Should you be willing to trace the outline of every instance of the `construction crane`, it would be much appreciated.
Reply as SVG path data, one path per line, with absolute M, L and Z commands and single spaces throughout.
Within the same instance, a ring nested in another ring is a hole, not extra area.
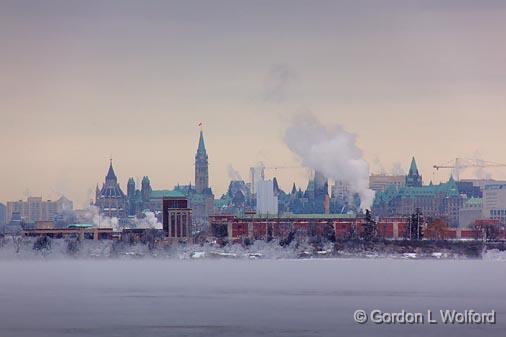
M 264 167 L 265 170 L 270 170 L 287 169 L 306 169 L 306 167 L 300 166 L 274 166 L 270 167 Z
M 445 163 L 432 166 L 435 170 L 439 171 L 439 169 L 453 169 L 453 174 L 456 180 L 460 180 L 460 171 L 464 169 L 471 168 L 487 168 L 502 167 L 506 167 L 506 164 L 497 163 L 478 159 L 457 158 Z

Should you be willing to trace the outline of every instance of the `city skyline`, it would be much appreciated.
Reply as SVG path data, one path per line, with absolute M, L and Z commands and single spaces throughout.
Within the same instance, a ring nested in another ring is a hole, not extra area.
M 288 2 L 260 2 L 236 5 L 232 2 L 194 3 L 160 2 L 140 5 L 127 1 L 120 3 L 89 2 L 82 4 L 52 1 L 46 3 L 5 1 L 0 4 L 0 21 L 7 29 L 0 30 L 0 42 L 5 47 L 0 58 L 0 115 L 0 139 L 3 146 L 0 201 L 24 199 L 27 189 L 31 194 L 55 199 L 59 192 L 74 200 L 77 208 L 92 197 L 96 184 L 102 181 L 112 152 L 120 184 L 125 188 L 128 178 L 148 175 L 156 188 L 168 188 L 193 181 L 193 157 L 198 141 L 198 123 L 203 122 L 209 156 L 209 182 L 218 197 L 227 190 L 230 164 L 247 181 L 249 167 L 261 161 L 267 166 L 300 164 L 283 141 L 283 135 L 291 118 L 302 111 L 310 111 L 325 124 L 341 124 L 347 131 L 357 134 L 357 144 L 374 172 L 380 171 L 377 158 L 387 170 L 398 162 L 406 172 L 412 156 L 416 157 L 425 182 L 446 180 L 449 172 L 440 172 L 434 177 L 432 166 L 457 157 L 477 157 L 505 164 L 506 157 L 502 152 L 502 126 L 506 121 L 504 90 L 506 79 L 502 62 L 506 55 L 502 40 L 505 6 L 499 2 L 424 2 L 424 6 L 398 1 L 363 5 L 352 2 L 290 2 L 287 15 Z M 287 191 L 293 182 L 303 187 L 307 180 L 306 172 L 298 170 L 276 174 L 281 186 Z M 506 178 L 504 169 L 494 171 L 496 179 Z

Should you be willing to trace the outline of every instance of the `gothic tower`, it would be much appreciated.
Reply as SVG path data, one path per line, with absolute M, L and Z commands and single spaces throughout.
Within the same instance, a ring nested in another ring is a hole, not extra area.
M 146 176 L 144 176 L 141 183 L 141 189 L 142 201 L 145 203 L 149 202 L 151 195 L 152 189 L 151 187 L 149 178 Z
M 204 140 L 203 133 L 204 132 L 200 131 L 200 137 L 197 151 L 195 157 L 195 187 L 197 193 L 203 193 L 207 191 L 209 186 L 208 167 L 208 156 L 206 152 Z
M 127 196 L 129 200 L 134 198 L 135 194 L 135 182 L 133 178 L 131 177 L 130 177 L 127 184 Z

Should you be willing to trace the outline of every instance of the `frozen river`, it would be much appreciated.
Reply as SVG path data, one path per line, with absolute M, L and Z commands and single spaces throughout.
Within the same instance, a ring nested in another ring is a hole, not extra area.
M 498 261 L 464 260 L 456 261 L 373 259 L 271 260 L 209 260 L 191 261 L 142 259 L 97 261 L 85 260 L 58 260 L 46 261 L 16 260 L 0 262 L 0 337 L 121 336 L 143 337 L 154 336 L 284 336 L 288 337 L 307 336 L 504 336 L 506 329 L 506 262 Z M 353 320 L 353 313 L 358 309 L 370 310 L 424 312 L 432 310 L 439 315 L 439 309 L 497 311 L 497 325 L 378 325 L 371 323 L 360 325 Z

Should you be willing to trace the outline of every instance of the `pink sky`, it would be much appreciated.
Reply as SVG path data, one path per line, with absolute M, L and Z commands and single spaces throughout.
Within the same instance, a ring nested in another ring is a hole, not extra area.
M 506 28 L 506 7 L 499 2 L 453 1 L 440 5 L 440 1 L 375 1 L 219 1 L 215 2 L 52 1 L 3 1 L 0 5 L 0 141 L 2 146 L 0 166 L 0 202 L 23 198 L 28 194 L 54 198 L 61 192 L 82 206 L 97 183 L 102 183 L 107 170 L 109 155 L 113 155 L 115 168 L 124 189 L 128 178 L 149 175 L 154 188 L 172 188 L 174 184 L 193 182 L 193 161 L 198 139 L 198 123 L 203 122 L 210 163 L 210 182 L 217 196 L 226 190 L 228 183 L 228 166 L 232 165 L 246 180 L 249 167 L 262 160 L 266 165 L 297 165 L 297 160 L 282 141 L 282 135 L 292 114 L 310 109 L 323 123 L 338 124 L 358 135 L 358 144 L 374 171 L 379 170 L 378 160 L 387 170 L 399 161 L 406 170 L 412 155 L 416 156 L 425 181 L 447 179 L 447 173 L 433 173 L 432 165 L 458 157 L 478 156 L 491 161 L 506 163 L 504 148 L 504 127 L 506 123 L 506 47 L 504 43 Z M 281 186 L 288 189 L 293 181 L 305 187 L 306 173 L 300 170 L 279 172 Z M 506 178 L 506 169 L 493 171 L 497 178 Z

